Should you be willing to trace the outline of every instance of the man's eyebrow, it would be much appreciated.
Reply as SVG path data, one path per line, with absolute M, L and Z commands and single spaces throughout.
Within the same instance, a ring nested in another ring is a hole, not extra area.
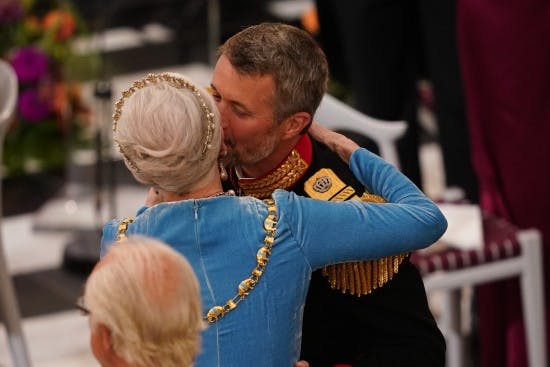
M 250 112 L 248 108 L 245 105 L 238 101 L 227 99 L 227 100 L 230 104 L 242 109 L 247 112 Z M 213 83 L 210 83 L 210 85 L 207 89 L 209 93 L 219 93 L 217 89 Z

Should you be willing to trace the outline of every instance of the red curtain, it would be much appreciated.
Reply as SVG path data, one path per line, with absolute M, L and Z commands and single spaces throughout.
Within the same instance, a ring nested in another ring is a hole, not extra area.
M 545 241 L 544 260 L 547 310 L 549 309 L 550 263 L 550 0 L 459 0 L 457 4 L 457 36 L 471 138 L 472 159 L 479 182 L 481 209 L 500 215 L 522 228 L 535 227 L 541 230 Z M 476 291 L 479 327 L 481 366 L 527 366 L 518 281 L 507 281 L 480 287 Z

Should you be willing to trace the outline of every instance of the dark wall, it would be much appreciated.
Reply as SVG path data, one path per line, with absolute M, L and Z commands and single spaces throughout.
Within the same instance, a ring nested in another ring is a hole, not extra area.
M 138 29 L 151 22 L 161 23 L 174 31 L 176 35 L 175 39 L 169 44 L 153 44 L 143 47 L 114 52 L 102 55 L 109 74 L 126 72 L 191 62 L 208 62 L 208 47 L 207 0 L 114 0 L 110 1 L 98 0 L 72 0 L 92 31 L 98 31 L 115 27 L 132 27 Z M 279 21 L 275 17 L 269 14 L 266 10 L 267 0 L 238 0 L 224 1 L 220 0 L 220 38 L 222 42 L 230 36 L 246 26 L 265 21 Z

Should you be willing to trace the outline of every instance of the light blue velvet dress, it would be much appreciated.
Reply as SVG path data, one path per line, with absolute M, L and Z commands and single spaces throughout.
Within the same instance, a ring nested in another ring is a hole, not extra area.
M 194 367 L 239 366 L 291 367 L 299 356 L 302 315 L 307 289 L 312 271 L 331 263 L 373 259 L 423 248 L 435 242 L 446 230 L 447 222 L 437 207 L 410 181 L 391 165 L 361 147 L 352 153 L 349 167 L 370 192 L 383 196 L 389 202 L 385 204 L 367 203 L 356 200 L 341 202 L 330 202 L 300 197 L 284 190 L 276 190 L 272 196 L 276 203 L 278 220 L 274 244 L 264 273 L 253 290 L 236 308 L 214 323 L 209 325 L 202 335 L 202 350 Z M 263 224 L 268 212 L 266 203 L 250 197 L 223 196 L 211 198 L 165 203 L 139 209 L 135 221 L 128 226 L 127 235 L 136 234 L 152 236 L 165 242 L 187 257 L 195 271 L 200 283 L 204 314 L 214 305 L 222 305 L 236 294 L 239 283 L 249 277 L 256 264 L 256 254 L 263 245 L 266 234 Z M 101 250 L 103 256 L 115 238 L 120 220 L 112 220 L 104 226 Z

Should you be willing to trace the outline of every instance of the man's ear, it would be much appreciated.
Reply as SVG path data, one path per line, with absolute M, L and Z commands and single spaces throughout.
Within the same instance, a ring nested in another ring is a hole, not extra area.
M 306 112 L 299 112 L 294 114 L 286 119 L 281 123 L 282 130 L 282 138 L 287 139 L 293 138 L 302 134 L 304 130 L 310 123 L 312 118 L 310 114 Z

